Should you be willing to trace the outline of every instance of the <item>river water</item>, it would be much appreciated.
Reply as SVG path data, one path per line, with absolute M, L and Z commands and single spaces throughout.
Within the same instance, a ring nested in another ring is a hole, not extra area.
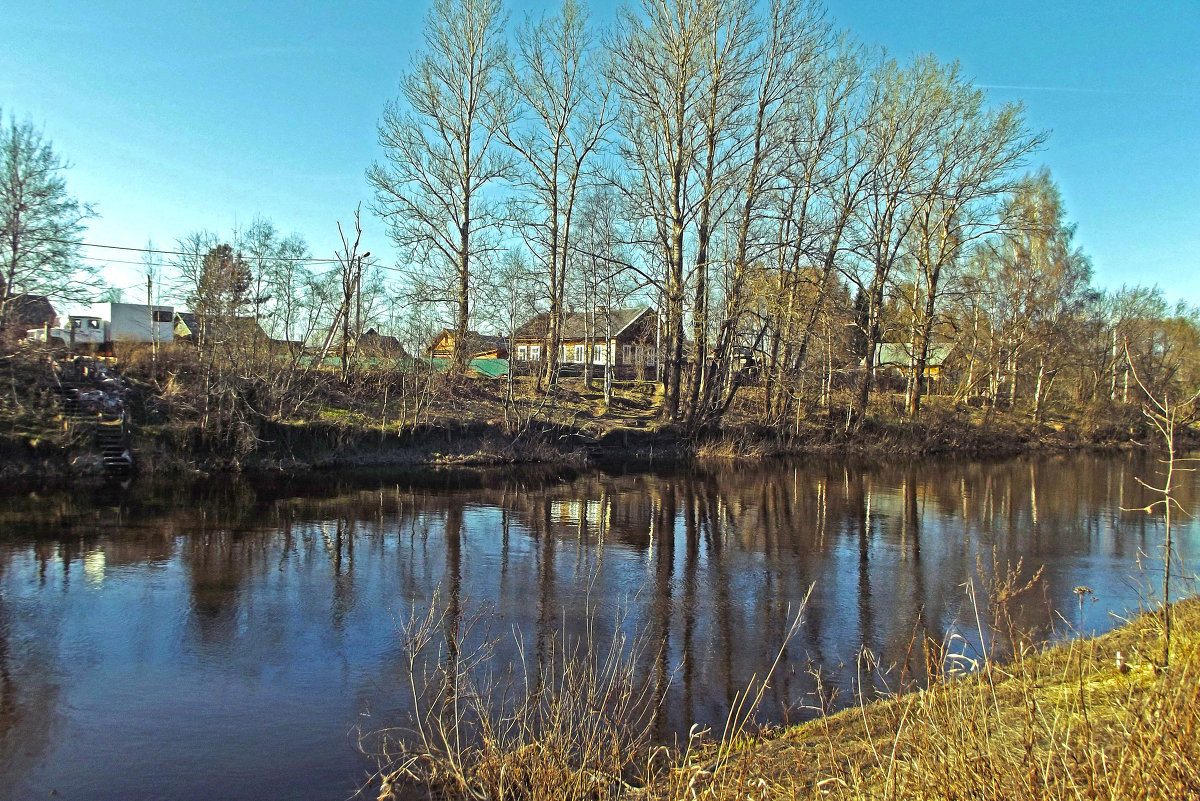
M 407 722 L 412 712 L 402 625 L 433 605 L 450 616 L 435 631 L 432 653 L 457 636 L 465 649 L 492 642 L 492 672 L 543 670 L 556 640 L 590 631 L 601 644 L 618 630 L 643 646 L 634 659 L 660 704 L 654 733 L 667 742 L 696 723 L 719 728 L 733 697 L 785 650 L 760 712 L 763 722 L 792 722 L 924 676 L 921 636 L 946 641 L 962 665 L 981 654 L 976 616 L 990 620 L 983 589 L 998 565 L 1022 563 L 1025 578 L 1043 570 L 1014 613 L 1019 626 L 1045 640 L 1104 630 L 1158 597 L 1162 576 L 1163 522 L 1136 509 L 1152 500 L 1136 478 L 1154 483 L 1161 464 L 1143 454 L 1044 456 L 992 463 L 945 461 L 877 465 L 821 460 L 667 472 L 444 471 L 421 474 L 322 475 L 301 480 L 183 483 L 9 492 L 0 499 L 0 798 L 346 799 L 365 784 L 374 768 L 372 732 Z M 1175 526 L 1180 592 L 1194 592 L 1189 570 L 1200 541 L 1194 516 Z M 1196 474 L 1186 474 L 1177 496 L 1189 514 L 1200 513 Z M 810 593 L 799 627 L 787 640 L 788 622 Z

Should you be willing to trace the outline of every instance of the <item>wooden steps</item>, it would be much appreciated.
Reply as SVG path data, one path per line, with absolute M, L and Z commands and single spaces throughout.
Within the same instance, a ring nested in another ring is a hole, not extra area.
M 112 477 L 124 477 L 132 473 L 134 465 L 125 428 L 125 413 L 123 399 L 114 404 L 112 395 L 105 393 L 99 380 L 91 381 L 84 379 L 73 381 L 65 381 L 54 388 L 58 403 L 61 418 L 82 430 L 91 430 L 92 447 L 101 458 L 105 475 Z

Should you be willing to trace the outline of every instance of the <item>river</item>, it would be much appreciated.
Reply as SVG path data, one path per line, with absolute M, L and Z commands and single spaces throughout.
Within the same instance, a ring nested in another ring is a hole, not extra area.
M 759 715 L 764 722 L 793 722 L 924 677 L 921 638 L 950 642 L 951 667 L 982 655 L 975 610 L 987 625 L 986 584 L 1000 563 L 1043 573 L 1014 609 L 1016 625 L 1043 640 L 1101 631 L 1159 597 L 1162 575 L 1163 522 L 1136 509 L 1153 500 L 1136 479 L 1154 483 L 1161 464 L 1147 455 L 1037 456 L 995 463 L 939 460 L 883 465 L 815 460 L 654 472 L 453 471 L 321 475 L 295 479 L 135 483 L 132 487 L 10 488 L 0 504 L 0 798 L 345 799 L 370 780 L 377 731 L 409 721 L 412 711 L 402 626 L 433 604 L 449 615 L 436 630 L 430 653 L 491 643 L 491 671 L 544 670 L 555 642 L 591 631 L 599 643 L 622 631 L 642 647 L 633 658 L 659 703 L 655 736 L 667 742 L 697 724 L 719 728 L 736 693 L 784 651 Z M 1176 495 L 1190 515 L 1175 527 L 1180 592 L 1195 592 L 1189 568 L 1200 544 L 1197 474 L 1190 473 Z M 789 622 L 811 592 L 799 626 L 788 640 Z

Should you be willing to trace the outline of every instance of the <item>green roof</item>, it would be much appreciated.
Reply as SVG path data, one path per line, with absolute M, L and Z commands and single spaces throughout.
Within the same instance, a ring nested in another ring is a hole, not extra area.
M 486 377 L 496 378 L 508 375 L 509 365 L 508 360 L 504 359 L 482 358 L 471 359 L 469 369 Z M 435 369 L 441 371 L 448 370 L 451 364 L 450 359 L 434 358 L 429 360 Z

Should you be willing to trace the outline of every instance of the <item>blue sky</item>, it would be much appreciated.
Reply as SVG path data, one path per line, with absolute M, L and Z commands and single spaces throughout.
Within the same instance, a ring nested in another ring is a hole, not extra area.
M 141 247 L 151 238 L 160 248 L 201 227 L 225 234 L 262 214 L 284 231 L 304 234 L 317 257 L 330 257 L 338 244 L 335 222 L 348 223 L 358 202 L 364 204 L 364 247 L 393 262 L 383 226 L 366 210 L 371 197 L 363 172 L 378 155 L 376 124 L 419 40 L 427 2 L 282 3 L 12 0 L 0 31 L 0 110 L 34 121 L 73 165 L 67 179 L 73 194 L 96 205 L 101 217 L 90 224 L 88 242 Z M 1051 130 L 1050 140 L 1030 166 L 1048 165 L 1064 194 L 1068 215 L 1077 225 L 1077 241 L 1092 258 L 1097 286 L 1160 285 L 1170 300 L 1200 301 L 1200 2 L 972 2 L 968 0 L 916 0 L 907 3 L 829 0 L 829 13 L 840 25 L 901 58 L 924 51 L 960 63 L 995 102 L 1024 101 L 1032 127 Z M 135 266 L 113 264 L 102 273 L 110 282 L 136 293 L 144 284 Z M 549 5 L 538 0 L 509 0 L 513 20 Z M 615 1 L 591 4 L 595 22 L 611 20 Z M 138 256 L 91 250 L 95 256 L 136 261 Z

